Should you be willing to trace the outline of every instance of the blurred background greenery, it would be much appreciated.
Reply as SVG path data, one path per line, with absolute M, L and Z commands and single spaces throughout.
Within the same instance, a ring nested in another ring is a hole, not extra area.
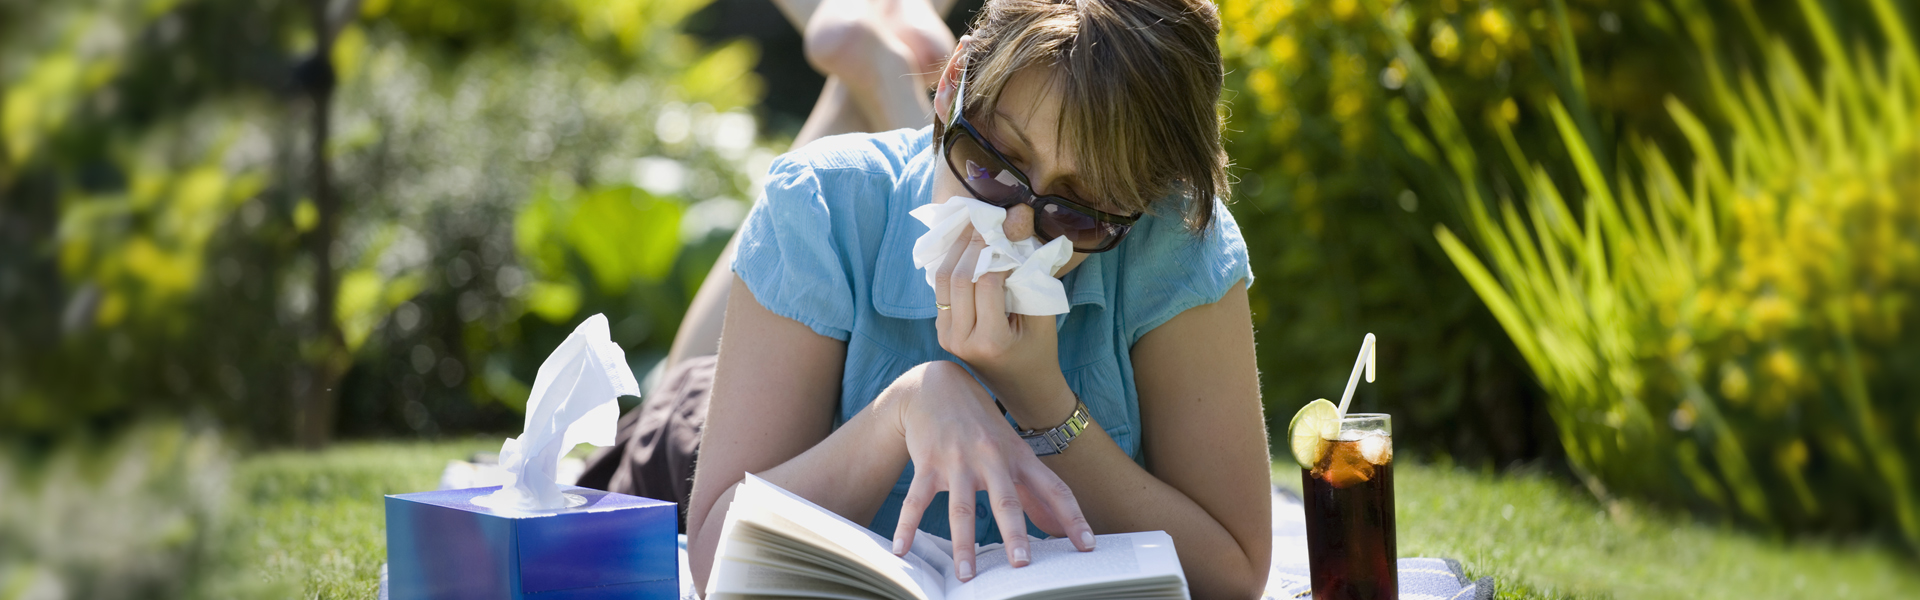
M 1638 496 L 1779 532 L 1860 531 L 1911 548 L 1920 543 L 1920 503 L 1912 493 L 1920 411 L 1914 400 L 1920 337 L 1903 331 L 1920 283 L 1920 154 L 1911 125 L 1920 88 L 1910 18 L 1891 2 L 1442 2 L 1228 2 L 1225 46 L 1245 99 L 1234 104 L 1232 156 L 1246 167 L 1237 212 L 1268 283 L 1255 289 L 1268 401 L 1276 407 L 1332 389 L 1346 357 L 1334 350 L 1366 329 L 1383 334 L 1382 362 L 1396 367 L 1375 389 L 1376 406 L 1397 414 L 1397 439 L 1471 458 L 1557 457 L 1598 497 Z
M 339 440 L 449 440 L 514 432 L 537 363 L 586 315 L 606 313 L 637 374 L 664 357 L 683 310 L 819 91 L 794 34 L 765 0 L 0 0 L 0 598 L 273 594 L 272 582 L 196 575 L 235 551 L 233 514 L 273 481 L 280 448 L 319 449 Z M 1360 408 L 1394 413 L 1399 445 L 1415 457 L 1564 477 L 1608 506 L 1630 499 L 1780 539 L 1863 539 L 1909 555 L 1920 545 L 1920 336 L 1903 327 L 1920 311 L 1920 56 L 1911 40 L 1920 11 L 1890 0 L 1223 0 L 1229 152 L 1236 164 L 1235 210 L 1260 280 L 1251 291 L 1270 429 L 1309 399 L 1337 394 L 1362 334 L 1379 334 L 1381 378 L 1356 396 Z M 146 498 L 151 510 L 96 521 L 67 502 L 83 497 Z M 978 2 L 962 2 L 948 21 L 959 29 Z M 107 541 L 77 546 L 75 530 Z

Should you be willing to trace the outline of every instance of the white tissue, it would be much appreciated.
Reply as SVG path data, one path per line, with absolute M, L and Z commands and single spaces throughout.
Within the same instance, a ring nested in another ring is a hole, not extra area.
M 510 479 L 499 491 L 475 501 L 491 507 L 524 510 L 547 510 L 564 508 L 584 501 L 578 496 L 561 493 L 556 478 L 562 457 L 580 442 L 606 447 L 614 443 L 619 415 L 618 395 L 639 395 L 638 384 L 619 346 L 611 341 L 607 319 L 599 313 L 582 322 L 540 366 L 528 401 L 523 435 L 505 440 L 498 459 Z
M 1062 282 L 1053 274 L 1071 258 L 1072 245 L 1065 237 L 1057 237 L 1044 245 L 1038 245 L 1032 237 L 1018 241 L 1008 240 L 1003 229 L 1006 210 L 972 198 L 954 196 L 944 203 L 930 204 L 915 209 L 909 213 L 931 229 L 915 241 L 913 251 L 914 265 L 926 271 L 928 285 L 934 286 L 937 269 L 944 263 L 955 242 L 969 224 L 984 237 L 987 245 L 980 253 L 971 281 L 989 272 L 1012 271 L 1006 282 L 1006 306 L 1010 313 L 1029 315 L 1055 315 L 1069 312 L 1070 307 Z

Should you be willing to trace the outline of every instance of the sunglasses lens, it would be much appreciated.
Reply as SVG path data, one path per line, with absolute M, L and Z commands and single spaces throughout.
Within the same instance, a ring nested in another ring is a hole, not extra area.
M 1012 168 L 963 130 L 956 130 L 949 139 L 947 159 L 950 168 L 965 187 L 981 201 L 1007 209 L 1022 203 L 1030 203 L 1035 211 L 1035 226 L 1045 241 L 1064 236 L 1077 250 L 1091 252 L 1107 250 L 1130 226 L 1100 220 L 1081 210 L 1061 204 L 1047 197 L 1038 197 L 1015 175 Z
M 1080 211 L 1052 202 L 1043 202 L 1037 208 L 1036 226 L 1048 237 L 1066 237 L 1075 248 L 1083 251 L 1101 249 L 1125 230 L 1125 226 L 1100 221 Z
M 948 151 L 948 163 L 966 188 L 975 194 L 979 200 L 1001 207 L 1010 207 L 1025 201 L 1031 196 L 1030 190 L 1012 174 L 1010 167 L 975 142 L 971 136 L 962 134 L 956 136 Z

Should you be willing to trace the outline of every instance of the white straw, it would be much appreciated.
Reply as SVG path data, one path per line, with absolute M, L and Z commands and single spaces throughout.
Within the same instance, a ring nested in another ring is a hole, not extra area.
M 1364 338 L 1362 347 L 1338 407 L 1338 413 L 1340 417 L 1344 418 L 1360 377 L 1364 369 L 1367 381 L 1371 383 L 1375 378 L 1375 336 L 1369 332 Z

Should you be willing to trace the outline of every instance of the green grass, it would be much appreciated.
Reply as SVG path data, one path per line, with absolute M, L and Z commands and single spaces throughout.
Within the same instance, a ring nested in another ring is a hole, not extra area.
M 380 566 L 385 562 L 383 495 L 433 490 L 448 460 L 466 458 L 476 451 L 497 451 L 501 441 L 492 438 L 442 442 L 344 444 L 319 453 L 274 452 L 243 459 L 234 477 L 235 516 L 226 550 L 227 575 L 215 596 L 273 598 L 376 599 Z
M 1494 576 L 1502 599 L 1565 598 L 1920 598 L 1920 568 L 1883 549 L 1811 542 L 1785 543 L 1717 526 L 1678 519 L 1626 502 L 1609 510 L 1566 482 L 1540 475 L 1506 475 L 1403 461 L 1396 473 L 1399 545 L 1402 555 L 1458 558 L 1474 576 Z M 228 566 L 213 596 L 374 599 L 384 548 L 383 494 L 431 490 L 447 460 L 498 449 L 497 439 L 446 442 L 349 444 L 318 453 L 278 452 L 243 459 L 235 475 L 235 517 L 224 557 Z M 1298 488 L 1298 469 L 1275 468 L 1276 482 Z
M 1628 501 L 1607 509 L 1571 483 L 1540 475 L 1500 474 L 1456 468 L 1444 463 L 1395 465 L 1399 553 L 1403 555 L 1458 558 L 1474 576 L 1494 576 L 1501 598 L 1904 598 L 1920 598 L 1920 577 L 1914 564 L 1882 548 L 1812 542 L 1787 543 L 1727 528 L 1669 516 Z M 1298 490 L 1298 468 L 1275 469 L 1275 481 Z

